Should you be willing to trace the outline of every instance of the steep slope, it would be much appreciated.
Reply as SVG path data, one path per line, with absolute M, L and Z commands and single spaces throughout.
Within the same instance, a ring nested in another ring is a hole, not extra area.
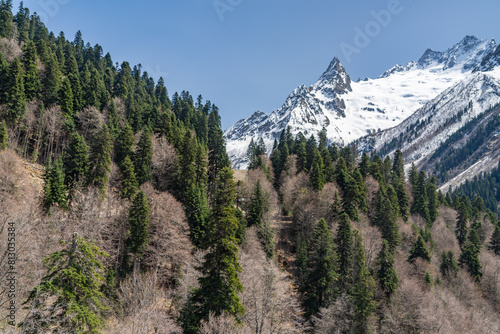
M 441 52 L 428 49 L 417 62 L 410 62 L 405 66 L 397 65 L 376 79 L 366 79 L 362 81 L 352 82 L 339 60 L 335 57 L 316 83 L 309 87 L 301 85 L 291 93 L 281 108 L 269 114 L 258 111 L 248 118 L 238 122 L 225 132 L 228 151 L 234 167 L 245 168 L 247 163 L 245 153 L 251 139 L 263 138 L 269 151 L 272 147 L 273 141 L 278 138 L 282 130 L 290 127 L 292 134 L 302 133 L 307 136 L 318 133 L 324 126 L 327 130 L 329 140 L 340 145 L 345 145 L 363 136 L 396 126 L 443 91 L 471 75 L 473 71 L 480 71 L 495 68 L 496 44 L 494 40 L 481 40 L 468 35 L 462 41 L 445 51 Z
M 500 71 L 496 70 L 487 74 L 482 72 L 475 73 L 446 90 L 417 111 L 411 116 L 397 126 L 363 138 L 357 141 L 357 145 L 363 150 L 368 151 L 375 150 L 382 156 L 393 153 L 397 149 L 402 149 L 406 163 L 413 163 L 430 173 L 438 175 L 441 182 L 448 181 L 443 188 L 465 181 L 465 176 L 471 177 L 482 171 L 490 170 L 498 165 L 500 145 L 498 135 L 500 128 L 496 119 L 499 113 L 499 108 L 495 106 L 500 103 Z M 486 126 L 489 133 L 484 133 Z M 447 159 L 454 161 L 447 163 Z

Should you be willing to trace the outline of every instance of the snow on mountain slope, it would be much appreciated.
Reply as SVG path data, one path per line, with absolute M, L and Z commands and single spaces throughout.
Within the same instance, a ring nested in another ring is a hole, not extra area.
M 375 150 L 383 156 L 393 153 L 397 149 L 401 149 L 405 157 L 405 161 L 409 163 L 414 162 L 418 167 L 453 134 L 468 122 L 492 107 L 500 103 L 500 69 L 487 74 L 482 72 L 475 73 L 444 91 L 397 126 L 360 139 L 356 142 L 359 148 L 368 151 Z
M 252 138 L 256 140 L 261 136 L 270 152 L 274 141 L 279 138 L 280 132 L 290 126 L 292 134 L 302 133 L 307 136 L 318 133 L 324 126 L 327 130 L 329 141 L 344 145 L 368 134 L 372 134 L 399 124 L 443 91 L 472 75 L 473 70 L 479 70 L 484 59 L 493 57 L 496 46 L 495 40 L 481 40 L 469 35 L 459 43 L 443 52 L 428 49 L 418 62 L 411 62 L 405 66 L 397 65 L 377 78 L 356 82 L 352 82 L 339 60 L 335 58 L 316 83 L 309 87 L 301 85 L 291 93 L 281 108 L 269 114 L 258 111 L 248 118 L 239 121 L 225 132 L 228 153 L 235 168 L 245 168 L 247 164 L 245 153 Z M 494 68 L 491 60 L 482 67 Z

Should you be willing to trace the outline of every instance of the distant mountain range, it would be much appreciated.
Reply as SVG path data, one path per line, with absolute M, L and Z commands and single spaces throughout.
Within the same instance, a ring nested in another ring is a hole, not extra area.
M 228 152 L 234 168 L 244 169 L 247 165 L 246 151 L 251 140 L 262 137 L 269 151 L 283 129 L 290 128 L 292 134 L 302 133 L 307 137 L 326 128 L 330 141 L 342 146 L 357 141 L 358 147 L 365 150 L 376 150 L 384 154 L 389 154 L 398 148 L 402 149 L 408 162 L 415 162 L 418 166 L 433 169 L 436 156 L 430 162 L 431 157 L 450 136 L 500 102 L 500 48 L 494 40 L 484 40 L 471 36 L 467 36 L 458 43 L 444 51 L 426 50 L 419 60 L 403 65 L 396 65 L 377 78 L 352 81 L 339 59 L 335 57 L 316 83 L 309 87 L 301 85 L 290 94 L 281 108 L 268 114 L 258 111 L 248 118 L 241 120 L 225 131 Z M 498 163 L 498 155 L 488 157 L 491 161 L 479 171 L 485 170 Z M 469 168 L 464 165 L 450 174 L 446 182 Z M 473 159 L 468 162 L 472 165 L 479 162 Z M 496 143 L 486 143 L 493 149 Z

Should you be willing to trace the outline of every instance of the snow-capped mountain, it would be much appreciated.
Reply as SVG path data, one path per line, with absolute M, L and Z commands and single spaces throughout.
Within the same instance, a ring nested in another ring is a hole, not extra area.
M 289 127 L 293 135 L 301 132 L 306 136 L 318 133 L 324 126 L 327 130 L 329 141 L 344 145 L 364 136 L 395 127 L 446 90 L 463 81 L 473 78 L 480 80 L 485 78 L 473 72 L 493 71 L 500 62 L 500 51 L 494 40 L 482 40 L 472 36 L 467 36 L 457 44 L 445 51 L 426 50 L 420 59 L 404 65 L 397 65 L 377 78 L 353 82 L 338 59 L 334 58 L 328 67 L 315 84 L 309 87 L 301 85 L 290 94 L 281 108 L 269 114 L 258 111 L 248 118 L 239 121 L 225 132 L 228 153 L 235 168 L 245 168 L 247 164 L 245 153 L 252 138 L 256 140 L 262 136 L 269 151 L 275 139 L 278 139 L 282 130 Z M 495 74 L 489 76 L 494 79 Z

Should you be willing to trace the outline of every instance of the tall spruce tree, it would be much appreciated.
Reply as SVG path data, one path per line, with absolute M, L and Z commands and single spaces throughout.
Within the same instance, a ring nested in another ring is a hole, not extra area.
M 87 176 L 89 165 L 88 160 L 89 162 L 88 148 L 83 137 L 76 132 L 71 133 L 71 138 L 63 159 L 64 165 L 64 169 L 66 176 L 66 184 L 71 186 L 80 181 L 85 181 L 85 177 Z
M 340 215 L 337 230 L 337 234 L 335 240 L 336 249 L 338 256 L 338 272 L 339 276 L 338 281 L 338 286 L 341 293 L 346 291 L 349 289 L 349 285 L 352 279 L 351 274 L 353 250 L 353 235 L 348 215 L 345 212 Z
M 238 317 L 243 316 L 244 310 L 238 295 L 243 288 L 238 276 L 241 269 L 238 259 L 238 251 L 236 235 L 238 228 L 238 221 L 235 215 L 234 201 L 236 197 L 232 171 L 229 167 L 225 167 L 218 171 L 218 176 L 214 183 L 213 202 L 208 233 L 208 250 L 200 267 L 201 276 L 198 280 L 199 288 L 195 289 L 192 296 L 192 316 L 196 319 L 196 323 L 203 319 L 208 318 L 210 312 L 217 316 L 223 313 Z M 184 323 L 185 332 L 190 333 L 195 331 L 191 324 Z
M 108 128 L 104 123 L 99 130 L 91 145 L 91 149 L 89 162 L 89 176 L 87 182 L 91 185 L 96 186 L 103 195 L 105 192 L 105 188 L 109 180 L 109 176 L 108 175 L 111 171 L 113 144 L 113 140 Z
M 355 231 L 354 254 L 354 259 L 355 267 L 353 276 L 355 277 L 353 287 L 351 293 L 354 305 L 354 332 L 360 334 L 369 332 L 368 329 L 368 319 L 376 309 L 376 302 L 375 298 L 376 288 L 376 283 L 366 266 L 365 251 L 361 234 L 357 231 Z
M 48 210 L 55 203 L 59 205 L 60 207 L 65 208 L 67 207 L 67 190 L 64 182 L 65 176 L 63 170 L 63 166 L 62 161 L 59 157 L 52 165 L 50 159 L 45 169 L 44 181 L 43 196 L 43 202 L 44 208 Z
M 394 268 L 394 256 L 392 251 L 387 240 L 383 240 L 382 249 L 377 257 L 377 263 L 379 268 L 378 272 L 378 276 L 383 290 L 385 294 L 388 298 L 397 290 L 399 283 L 399 279 L 396 272 Z
M 132 162 L 129 156 L 127 155 L 122 162 L 120 166 L 121 178 L 121 190 L 120 197 L 129 199 L 133 197 L 137 191 L 138 185 L 137 179 L 134 171 L 134 167 Z
M 150 134 L 149 129 L 145 129 L 142 133 L 139 140 L 135 153 L 134 160 L 134 170 L 136 174 L 137 179 L 139 186 L 151 179 L 151 167 L 152 165 L 153 151 L 151 133 Z
M 420 171 L 416 185 L 414 185 L 413 194 L 414 192 L 414 202 L 412 212 L 418 214 L 423 218 L 424 218 L 427 223 L 431 223 L 427 202 L 426 175 L 424 171 Z
M 129 227 L 128 237 L 126 241 L 127 249 L 134 257 L 134 266 L 142 256 L 147 249 L 149 241 L 149 209 L 146 197 L 143 191 L 139 191 L 134 198 L 129 213 L 128 219 Z
M 115 142 L 115 161 L 119 167 L 127 155 L 132 161 L 134 152 L 133 147 L 134 149 L 135 140 L 133 131 L 130 125 L 127 122 L 121 130 Z
M 421 258 L 425 261 L 430 262 L 431 258 L 431 256 L 429 252 L 421 235 L 419 235 L 417 240 L 414 245 L 411 249 L 409 254 L 408 261 L 414 263 L 417 258 Z
M 444 251 L 442 252 L 441 257 L 440 271 L 443 276 L 445 277 L 454 278 L 457 276 L 459 269 L 458 263 L 456 262 L 453 251 L 449 250 L 448 252 Z
M 428 182 L 427 187 L 428 206 L 429 218 L 431 223 L 435 222 L 438 216 L 439 201 L 437 195 L 437 189 L 435 184 L 433 183 L 429 183 Z
M 497 224 L 492 235 L 488 248 L 493 251 L 496 255 L 500 255 L 500 225 Z
M 390 200 L 386 196 L 381 188 L 377 194 L 375 211 L 374 224 L 379 227 L 383 239 L 388 242 L 388 246 L 390 247 L 391 251 L 394 251 L 399 243 L 400 239 L 397 222 L 397 218 L 393 207 Z
M 324 219 L 320 219 L 312 235 L 309 243 L 307 264 L 308 270 L 302 292 L 305 293 L 304 307 L 307 317 L 317 314 L 320 308 L 324 307 L 328 307 L 338 293 L 335 282 L 338 280 L 338 257 L 336 252 L 332 234 L 329 229 Z
M 213 105 L 209 115 L 208 122 L 208 176 L 209 201 L 213 203 L 214 198 L 210 195 L 215 193 L 215 183 L 223 169 L 230 166 L 229 158 L 226 151 L 225 142 L 221 128 L 221 122 L 217 107 Z
M 464 203 L 460 202 L 457 209 L 458 214 L 456 226 L 455 231 L 456 236 L 460 246 L 461 248 L 465 243 L 467 238 L 468 232 L 468 214 L 467 209 Z
M 324 165 L 323 160 L 318 150 L 315 147 L 314 153 L 314 157 L 311 165 L 310 172 L 310 179 L 312 187 L 315 191 L 321 191 L 323 188 L 326 182 L 325 169 Z
M 33 42 L 25 43 L 24 49 L 23 60 L 22 59 L 25 70 L 24 79 L 24 84 L 26 99 L 30 101 L 36 98 L 38 98 L 40 90 L 40 86 L 37 63 L 37 57 L 36 48 Z
M 23 70 L 20 62 L 18 58 L 14 58 L 8 71 L 4 94 L 4 100 L 7 108 L 6 113 L 6 117 L 9 122 L 15 123 L 25 115 L 26 107 L 26 100 L 23 76 Z

